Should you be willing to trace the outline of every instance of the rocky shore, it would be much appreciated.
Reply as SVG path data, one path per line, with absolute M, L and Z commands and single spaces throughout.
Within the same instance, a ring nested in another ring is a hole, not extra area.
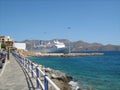
M 72 89 L 70 84 L 68 83 L 74 79 L 70 76 L 66 75 L 66 74 L 61 72 L 57 70 L 54 70 L 50 68 L 46 68 L 41 65 L 38 65 L 43 68 L 41 68 L 42 70 L 43 71 L 47 74 L 50 79 L 52 79 L 53 82 L 62 90 L 74 90 L 76 89 Z
M 68 75 L 64 73 L 59 71 L 60 70 L 55 70 L 48 67 L 47 68 L 41 65 L 37 65 L 41 68 L 42 71 L 46 73 L 47 76 L 48 74 L 48 76 L 60 89 L 61 90 L 95 90 L 92 88 L 88 87 L 84 87 L 81 85 L 76 81 L 74 81 L 73 77 Z M 53 90 L 51 89 L 49 88 L 49 90 Z

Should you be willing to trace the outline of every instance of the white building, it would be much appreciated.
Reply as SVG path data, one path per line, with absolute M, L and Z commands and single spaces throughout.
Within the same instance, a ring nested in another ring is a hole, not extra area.
M 18 49 L 21 49 L 26 50 L 26 43 L 14 43 L 14 47 Z

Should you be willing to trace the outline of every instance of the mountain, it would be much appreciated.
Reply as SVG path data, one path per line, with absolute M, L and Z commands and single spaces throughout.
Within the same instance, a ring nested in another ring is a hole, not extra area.
M 70 47 L 73 52 L 74 51 L 120 51 L 120 45 L 115 45 L 107 44 L 109 45 L 104 45 L 100 43 L 90 43 L 83 41 L 79 40 L 79 41 L 72 42 L 66 39 L 54 39 L 52 40 L 45 40 L 43 41 L 47 44 L 49 42 L 54 42 L 52 41 L 57 40 L 61 42 L 65 43 L 65 44 L 68 48 L 70 44 Z M 41 40 L 23 40 L 25 41 L 20 41 L 26 43 L 27 49 L 28 50 L 29 50 L 34 47 L 35 44 L 36 46 L 39 45 L 40 41 Z
M 112 50 L 116 51 L 120 50 L 120 46 L 116 45 L 103 45 L 99 43 L 89 43 L 81 41 L 76 41 L 78 42 L 73 42 L 73 46 L 74 45 L 72 50 L 75 51 L 85 51 L 83 50 L 88 51 L 114 51 Z

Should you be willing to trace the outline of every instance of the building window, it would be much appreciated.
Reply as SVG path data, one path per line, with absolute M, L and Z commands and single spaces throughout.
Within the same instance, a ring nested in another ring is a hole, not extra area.
M 3 38 L 2 41 L 3 45 L 5 41 L 4 40 Z

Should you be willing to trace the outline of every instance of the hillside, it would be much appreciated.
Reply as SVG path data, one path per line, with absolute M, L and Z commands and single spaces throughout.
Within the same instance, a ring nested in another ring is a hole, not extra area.
M 78 40 L 80 41 L 70 42 L 69 40 L 65 39 L 57 39 L 61 42 L 66 43 L 64 44 L 68 47 L 70 45 L 72 51 L 120 51 L 120 45 L 115 45 L 107 44 L 109 45 L 104 45 L 100 43 L 95 42 L 97 43 L 89 43 L 84 41 Z M 23 40 L 25 41 L 20 41 L 26 43 L 27 49 L 28 50 L 32 49 L 34 46 L 34 45 L 38 46 L 40 44 L 40 40 Z M 53 42 L 55 40 L 56 40 L 56 39 L 51 40 L 45 40 L 44 43 L 45 41 L 44 45 L 46 43 L 47 44 L 49 42 Z

